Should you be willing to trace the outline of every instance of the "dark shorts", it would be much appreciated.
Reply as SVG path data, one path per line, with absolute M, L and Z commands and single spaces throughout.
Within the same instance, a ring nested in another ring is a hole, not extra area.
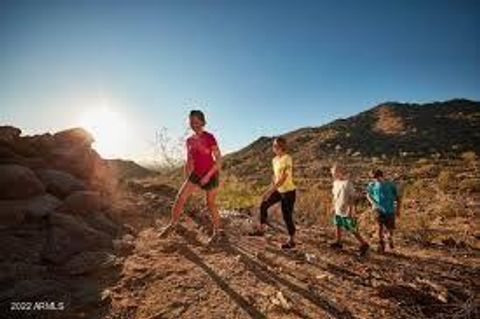
M 395 228 L 395 214 L 388 214 L 378 213 L 377 216 L 377 222 L 382 225 L 384 225 L 387 229 L 392 230 L 396 229 Z
M 218 173 L 213 175 L 210 179 L 205 185 L 201 185 L 200 180 L 201 182 L 202 177 L 199 176 L 193 172 L 189 175 L 188 180 L 192 183 L 199 186 L 202 189 L 207 191 L 212 190 L 218 187 L 219 185 L 219 175 Z

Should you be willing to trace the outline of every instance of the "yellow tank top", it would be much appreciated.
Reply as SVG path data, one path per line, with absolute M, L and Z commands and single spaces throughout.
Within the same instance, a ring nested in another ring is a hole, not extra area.
M 280 156 L 275 156 L 272 161 L 273 170 L 274 172 L 275 182 L 277 182 L 282 174 L 283 171 L 286 170 L 287 176 L 284 182 L 278 189 L 279 192 L 282 193 L 288 192 L 296 189 L 295 185 L 293 181 L 293 164 L 291 156 L 287 154 Z

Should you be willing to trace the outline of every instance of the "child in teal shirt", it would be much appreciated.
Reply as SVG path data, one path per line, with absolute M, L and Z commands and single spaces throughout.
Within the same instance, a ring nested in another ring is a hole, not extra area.
M 371 204 L 373 209 L 377 216 L 377 220 L 379 227 L 379 251 L 384 253 L 385 247 L 384 234 L 386 229 L 388 234 L 388 238 L 390 249 L 394 249 L 393 235 L 395 227 L 395 219 L 400 216 L 400 210 L 401 204 L 396 185 L 392 182 L 384 179 L 383 172 L 377 169 L 372 171 L 371 174 L 372 181 L 367 185 L 367 198 Z

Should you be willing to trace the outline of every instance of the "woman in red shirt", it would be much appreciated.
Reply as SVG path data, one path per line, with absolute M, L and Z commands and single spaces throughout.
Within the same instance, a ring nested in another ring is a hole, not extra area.
M 206 123 L 205 117 L 203 112 L 198 110 L 191 110 L 189 117 L 190 128 L 195 132 L 186 140 L 187 156 L 187 161 L 184 170 L 186 179 L 178 193 L 177 197 L 172 209 L 172 214 L 170 223 L 164 228 L 160 234 L 161 238 L 167 236 L 175 227 L 178 222 L 183 210 L 185 203 L 195 190 L 202 189 L 206 192 L 206 202 L 211 215 L 214 231 L 210 241 L 218 239 L 221 234 L 219 213 L 215 201 L 218 192 L 219 180 L 219 174 L 221 166 L 221 154 L 215 137 L 210 133 L 204 130 Z

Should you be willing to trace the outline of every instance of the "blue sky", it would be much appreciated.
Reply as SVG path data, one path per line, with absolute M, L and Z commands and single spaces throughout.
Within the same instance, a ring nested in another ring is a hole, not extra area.
M 338 118 L 355 114 L 384 101 L 426 102 L 461 97 L 480 100 L 480 1 L 432 1 L 412 0 L 390 1 L 117 1 L 21 1 L 1 0 L 0 5 L 0 123 L 19 126 L 28 134 L 59 130 L 79 124 L 79 118 L 96 117 L 96 110 L 107 106 L 127 123 L 121 130 L 110 130 L 117 137 L 101 136 L 107 144 L 116 144 L 105 156 L 145 160 L 154 155 L 149 143 L 160 127 L 167 127 L 172 137 L 180 136 L 185 131 L 187 110 L 199 107 L 206 112 L 210 130 L 216 133 L 224 151 L 237 150 L 263 135 L 274 135 L 305 126 L 317 126 Z

